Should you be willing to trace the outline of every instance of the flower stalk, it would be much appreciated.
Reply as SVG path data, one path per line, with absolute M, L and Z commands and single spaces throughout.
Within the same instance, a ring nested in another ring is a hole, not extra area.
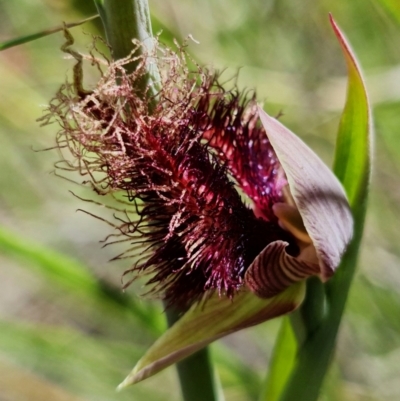
M 132 40 L 140 42 L 143 46 L 134 50 L 137 57 L 133 58 L 129 64 L 125 65 L 126 72 L 132 72 L 137 69 L 141 61 L 140 57 L 143 53 L 152 54 L 154 47 L 154 43 L 149 8 L 147 0 L 94 0 L 104 26 L 107 41 L 111 48 L 113 59 L 118 60 L 128 57 L 134 49 Z M 160 85 L 158 72 L 155 64 L 148 62 L 148 75 L 144 75 L 137 84 L 140 90 L 144 93 L 151 89 L 155 95 Z
M 217 385 L 217 379 L 211 363 L 209 352 L 209 348 L 205 347 L 187 358 L 176 364 L 182 395 L 184 400 L 197 401 L 223 401 L 223 397 L 219 397 Z M 173 307 L 170 307 L 165 310 L 168 324 L 171 327 L 178 321 L 182 312 Z

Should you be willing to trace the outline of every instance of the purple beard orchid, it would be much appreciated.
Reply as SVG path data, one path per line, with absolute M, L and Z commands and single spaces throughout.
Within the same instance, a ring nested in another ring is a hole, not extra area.
M 149 111 L 148 100 L 135 92 L 135 83 L 143 77 L 144 67 L 128 75 L 124 70 L 125 60 L 108 65 L 96 88 L 89 92 L 82 91 L 81 81 L 64 85 L 50 105 L 44 122 L 58 121 L 61 126 L 57 139 L 59 148 L 71 154 L 64 161 L 64 168 L 77 171 L 87 177 L 98 194 L 121 193 L 126 197 L 117 223 L 111 223 L 117 229 L 108 242 L 124 242 L 128 244 L 126 251 L 114 259 L 133 258 L 134 264 L 123 275 L 134 275 L 124 284 L 125 288 L 139 276 L 148 275 L 152 293 L 159 294 L 167 304 L 184 308 L 201 303 L 204 312 L 191 312 L 165 335 L 175 338 L 192 330 L 194 337 L 186 336 L 179 345 L 164 348 L 162 354 L 143 362 L 127 380 L 126 384 L 138 381 L 200 348 L 218 337 L 292 310 L 301 302 L 302 290 L 295 284 L 311 276 L 319 276 L 324 282 L 333 274 L 352 236 L 352 218 L 344 190 L 334 175 L 310 148 L 280 123 L 257 106 L 254 95 L 249 101 L 234 88 L 228 91 L 222 88 L 217 75 L 204 70 L 189 72 L 182 56 L 166 51 L 159 62 L 162 73 L 162 86 L 154 109 Z M 212 317 L 204 327 L 214 327 L 201 337 L 198 323 L 188 327 L 193 321 L 204 322 L 207 317 Z M 225 326 L 218 326 L 216 320 L 220 319 Z M 162 336 L 160 345 L 167 344 Z M 91 58 L 98 66 L 102 62 Z M 230 315 L 235 321 L 222 317 Z

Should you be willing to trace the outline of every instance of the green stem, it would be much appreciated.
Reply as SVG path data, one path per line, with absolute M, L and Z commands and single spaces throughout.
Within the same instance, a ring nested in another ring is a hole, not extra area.
M 324 286 L 317 277 L 312 277 L 307 280 L 307 288 L 306 297 L 300 308 L 295 311 L 288 317 L 284 318 L 279 332 L 277 338 L 266 378 L 260 393 L 259 401 L 276 401 L 280 400 L 283 393 L 291 376 L 292 372 L 296 365 L 298 351 L 307 340 L 319 327 L 326 315 L 326 298 Z
M 134 72 L 142 61 L 139 56 L 145 53 L 149 55 L 153 54 L 154 48 L 154 41 L 152 33 L 150 14 L 147 0 L 94 0 L 103 23 L 108 44 L 111 45 L 112 55 L 115 60 L 125 58 L 131 55 L 136 46 L 132 43 L 133 39 L 138 41 L 143 45 L 135 50 L 135 56 L 129 64 L 125 65 L 125 69 L 129 72 Z M 151 90 L 150 95 L 155 95 L 160 85 L 160 80 L 157 67 L 150 56 L 147 60 L 147 72 L 138 83 L 138 89 L 144 94 Z
M 319 278 L 315 277 L 310 277 L 306 283 L 307 290 L 306 291 L 306 297 L 300 308 L 290 315 L 291 324 L 296 335 L 297 343 L 301 346 L 306 340 L 321 324 L 327 313 L 325 289 L 323 284 Z
M 218 401 L 218 388 L 209 355 L 208 347 L 206 347 L 187 358 L 177 364 L 177 370 L 181 387 L 182 394 L 184 401 Z M 167 320 L 170 327 L 179 319 L 180 315 L 179 311 L 169 306 L 166 311 Z
M 333 356 L 336 340 L 342 317 L 355 271 L 359 245 L 361 240 L 363 229 L 363 224 L 366 207 L 366 202 L 364 205 L 360 205 L 354 216 L 355 220 L 359 222 L 356 226 L 354 238 L 342 260 L 342 268 L 339 268 L 333 279 L 325 285 L 329 308 L 326 316 L 318 327 L 307 339 L 301 347 L 297 356 L 296 363 L 286 387 L 285 391 L 280 401 L 317 401 L 323 381 Z
M 293 329 L 293 325 L 287 316 L 285 316 L 282 321 L 280 329 L 278 334 L 269 365 L 269 369 L 268 374 L 262 386 L 258 400 L 261 401 L 278 401 L 285 387 L 292 370 L 295 362 L 296 354 L 298 348 L 297 339 Z

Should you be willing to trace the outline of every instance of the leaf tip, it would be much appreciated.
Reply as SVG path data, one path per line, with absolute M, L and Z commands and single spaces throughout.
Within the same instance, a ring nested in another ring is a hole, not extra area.
M 127 387 L 136 383 L 142 380 L 143 379 L 136 377 L 138 376 L 137 374 L 133 374 L 131 373 L 117 386 L 116 390 L 117 392 L 121 392 L 123 390 Z
M 334 18 L 333 17 L 332 13 L 329 13 L 329 20 L 331 25 L 333 29 L 335 34 L 342 44 L 344 42 L 344 38 L 342 33 Z
M 129 384 L 130 383 L 126 383 L 126 378 L 124 381 L 119 384 L 116 388 L 116 391 L 119 392 L 120 392 L 126 388 Z

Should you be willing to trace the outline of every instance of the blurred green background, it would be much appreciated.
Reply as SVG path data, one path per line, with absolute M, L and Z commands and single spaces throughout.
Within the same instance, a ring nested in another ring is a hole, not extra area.
M 140 298 L 141 282 L 121 293 L 120 277 L 130 262 L 107 262 L 119 252 L 117 247 L 102 248 L 99 242 L 111 231 L 107 225 L 75 210 L 80 208 L 102 214 L 96 205 L 84 204 L 68 191 L 87 198 L 92 196 L 89 190 L 53 175 L 54 163 L 61 158 L 56 150 L 40 151 L 55 145 L 56 126 L 41 128 L 35 120 L 42 115 L 44 107 L 71 71 L 73 64 L 60 50 L 63 40 L 61 33 L 0 53 L 0 401 L 45 400 L 61 401 L 96 400 L 180 400 L 179 389 L 174 369 L 170 368 L 155 377 L 119 393 L 114 390 L 144 351 L 166 327 L 159 302 Z M 298 134 L 330 164 L 332 160 L 336 131 L 346 91 L 346 71 L 341 51 L 328 22 L 328 11 L 332 13 L 350 40 L 363 67 L 374 110 L 376 133 L 374 170 L 366 229 L 359 266 L 340 334 L 336 357 L 321 396 L 322 401 L 381 401 L 400 399 L 400 234 L 400 48 L 400 4 L 398 0 L 305 0 L 301 1 L 279 0 L 150 0 L 154 32 L 161 32 L 161 41 L 169 45 L 174 37 L 181 40 L 191 34 L 200 44 L 190 44 L 190 51 L 199 62 L 234 74 L 240 68 L 239 85 L 243 88 L 255 88 L 271 113 L 283 112 L 282 121 Z M 230 336 L 211 347 L 228 401 L 256 400 L 279 324 L 278 320 Z M 95 11 L 91 1 L 30 0 L 0 1 L 0 42 L 93 15 Z M 98 21 L 74 29 L 77 50 L 86 51 L 91 42 L 91 34 L 99 34 Z

